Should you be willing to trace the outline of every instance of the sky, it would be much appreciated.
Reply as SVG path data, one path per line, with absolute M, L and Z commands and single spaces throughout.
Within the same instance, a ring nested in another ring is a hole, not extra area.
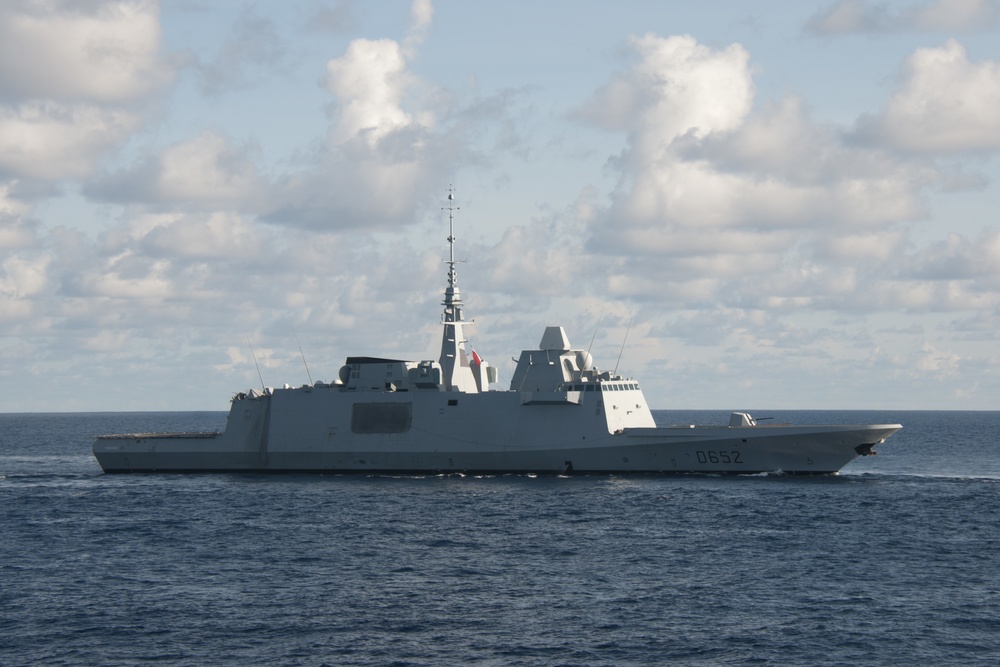
M 448 250 L 447 194 L 454 191 L 458 282 L 466 308 L 468 344 L 498 369 L 505 390 L 520 350 L 536 348 L 546 325 L 562 325 L 576 348 L 590 348 L 598 367 L 638 379 L 653 409 L 996 409 L 1000 386 L 1000 0 L 677 2 L 558 0 L 539 2 L 292 0 L 279 3 L 223 0 L 0 0 L 0 412 L 223 410 L 238 390 L 333 380 L 347 356 L 437 359 Z

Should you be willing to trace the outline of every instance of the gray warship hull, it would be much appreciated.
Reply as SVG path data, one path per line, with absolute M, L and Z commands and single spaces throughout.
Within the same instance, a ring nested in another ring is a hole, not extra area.
M 345 396 L 334 388 L 297 388 L 234 401 L 224 433 L 128 434 L 98 437 L 93 451 L 104 471 L 111 473 L 158 472 L 285 472 L 435 474 L 456 472 L 491 474 L 514 473 L 752 473 L 779 471 L 791 474 L 833 474 L 859 455 L 865 455 L 900 428 L 900 424 L 815 426 L 770 425 L 639 427 L 608 428 L 607 412 L 625 410 L 627 398 L 598 399 L 599 394 L 562 392 L 542 402 L 537 394 L 501 391 L 455 397 L 443 392 L 393 392 L 377 398 Z M 390 406 L 382 422 L 365 418 L 379 415 L 380 406 Z

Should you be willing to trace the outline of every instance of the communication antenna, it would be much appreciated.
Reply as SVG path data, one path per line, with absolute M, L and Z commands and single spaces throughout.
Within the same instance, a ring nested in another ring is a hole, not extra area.
M 630 329 L 631 323 L 634 318 L 630 318 L 625 335 L 623 339 L 622 345 L 615 368 L 612 375 L 617 375 L 617 369 L 621 359 Z
M 587 356 L 590 357 L 591 350 L 596 338 L 596 335 L 599 330 L 601 324 L 603 320 L 603 313 L 600 317 L 591 341 L 590 345 L 587 350 Z
M 454 233 L 454 211 L 460 210 L 460 207 L 454 205 L 454 189 L 449 185 L 448 194 L 448 206 L 443 209 L 449 211 L 449 236 L 447 240 L 449 244 L 449 259 L 447 263 L 449 264 L 449 286 L 455 287 L 457 283 L 457 277 L 455 273 L 455 266 L 456 262 L 455 258 L 454 247 L 456 239 Z
M 294 326 L 292 326 L 292 331 L 297 343 L 300 354 L 306 370 L 310 385 L 314 383 L 313 382 L 309 368 L 300 343 L 296 332 Z
M 262 391 L 266 389 L 255 353 L 254 352 L 249 336 L 247 336 L 247 340 L 251 353 L 253 359 L 257 370 L 258 376 L 260 380 L 262 388 Z
M 453 305 L 458 306 L 461 302 L 458 291 L 456 265 L 466 260 L 455 260 L 455 245 L 456 239 L 454 229 L 454 213 L 460 210 L 459 206 L 455 205 L 454 188 L 449 184 L 447 200 L 448 205 L 441 209 L 448 211 L 449 225 L 449 235 L 447 239 L 449 246 L 449 259 L 444 262 L 449 265 L 448 278 L 448 288 L 445 294 L 445 301 L 443 305 L 449 306 Z

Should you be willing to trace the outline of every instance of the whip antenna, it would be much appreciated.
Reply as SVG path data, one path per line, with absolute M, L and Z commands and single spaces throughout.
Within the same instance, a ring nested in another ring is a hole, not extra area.
M 633 318 L 630 318 L 625 335 L 623 341 L 622 345 L 615 368 L 612 375 L 617 375 L 617 369 L 621 359 L 627 339 L 631 324 Z
M 296 332 L 294 326 L 292 326 L 292 331 L 297 343 L 300 354 L 306 370 L 310 385 L 312 386 L 313 382 L 309 368 L 307 362 Z
M 596 335 L 599 330 L 601 324 L 603 320 L 603 312 L 602 315 L 599 319 L 598 324 L 595 328 L 595 331 L 592 337 L 591 343 L 587 350 L 587 355 L 589 358 L 591 351 L 592 347 L 596 338 Z
M 264 383 L 257 359 L 250 341 L 250 337 L 247 335 L 247 340 L 251 353 L 252 357 L 254 360 L 255 365 L 262 387 L 262 391 L 266 389 Z

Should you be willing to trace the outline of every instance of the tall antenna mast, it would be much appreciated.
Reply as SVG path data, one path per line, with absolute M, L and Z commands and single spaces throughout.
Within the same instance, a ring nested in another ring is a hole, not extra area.
M 449 213 L 449 235 L 447 239 L 449 244 L 448 273 L 448 280 L 442 304 L 444 308 L 442 320 L 443 329 L 441 353 L 439 359 L 442 370 L 442 383 L 446 391 L 476 391 L 476 385 L 470 369 L 464 346 L 465 342 L 463 331 L 464 316 L 462 303 L 457 282 L 456 264 L 460 262 L 455 256 L 454 212 L 460 209 L 455 204 L 454 188 L 448 186 L 447 207 L 441 207 Z
M 457 274 L 455 270 L 456 259 L 455 258 L 455 244 L 456 238 L 454 232 L 454 212 L 461 209 L 454 205 L 455 201 L 453 188 L 449 185 L 448 194 L 448 206 L 444 208 L 449 212 L 449 236 L 447 240 L 449 244 L 449 261 L 448 285 L 452 292 L 446 292 L 446 306 L 448 296 L 454 296 L 453 292 L 457 286 Z

